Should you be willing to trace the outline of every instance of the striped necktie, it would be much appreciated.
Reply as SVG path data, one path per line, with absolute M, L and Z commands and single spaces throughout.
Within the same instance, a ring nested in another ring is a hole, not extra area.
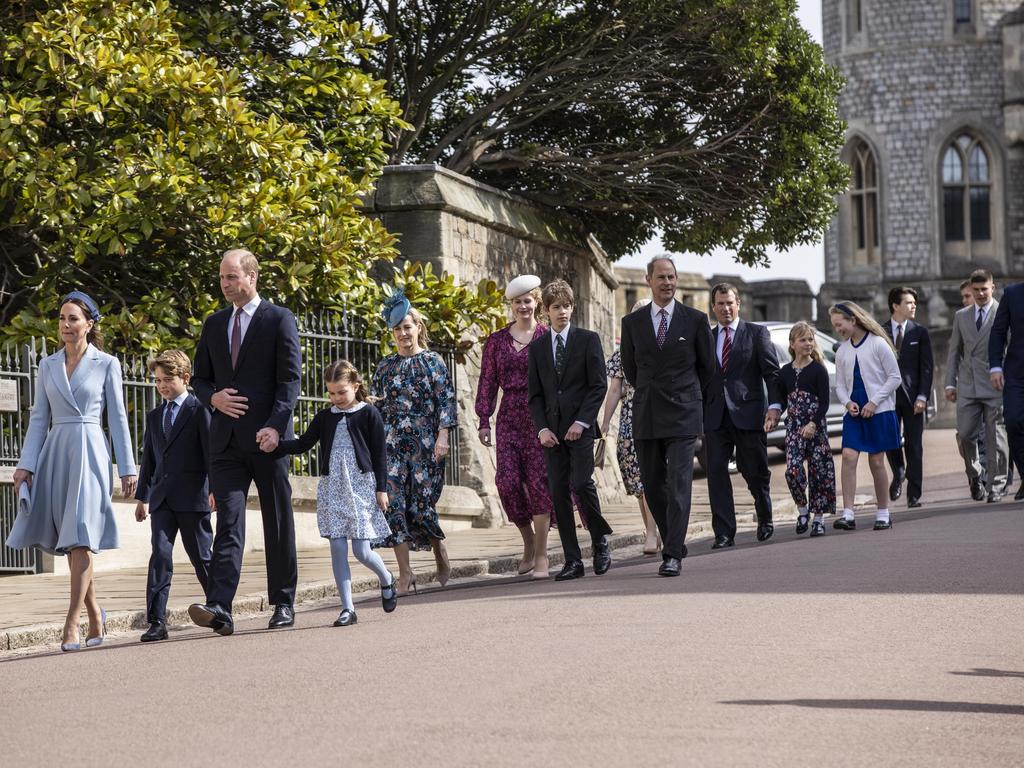
M 731 340 L 731 328 L 727 326 L 724 329 L 725 333 L 725 337 L 723 342 L 721 362 L 721 367 L 724 372 L 728 367 L 728 362 L 731 350 L 732 343 Z

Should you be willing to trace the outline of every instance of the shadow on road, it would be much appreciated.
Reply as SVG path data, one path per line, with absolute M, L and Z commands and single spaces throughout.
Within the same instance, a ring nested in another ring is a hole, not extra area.
M 1024 672 L 983 668 L 976 668 L 969 671 L 952 671 L 949 673 L 953 675 L 964 676 L 993 677 L 1021 678 L 1024 679 Z
M 981 703 L 975 702 L 898 699 L 796 699 L 785 700 L 752 699 L 725 701 L 719 703 L 749 706 L 766 706 L 775 705 L 830 709 L 840 709 L 929 712 L 1006 715 L 1024 715 L 1024 706 L 1018 705 Z

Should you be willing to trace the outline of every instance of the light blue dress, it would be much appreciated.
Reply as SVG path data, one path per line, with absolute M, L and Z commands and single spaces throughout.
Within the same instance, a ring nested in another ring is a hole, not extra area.
M 118 533 L 111 500 L 113 472 L 109 447 L 101 426 L 101 418 L 105 406 L 119 471 L 122 476 L 137 474 L 123 399 L 121 369 L 117 359 L 90 345 L 68 381 L 63 348 L 39 363 L 35 400 L 18 468 L 33 472 L 31 505 L 29 511 L 18 514 L 6 544 L 15 549 L 37 546 L 52 554 L 64 554 L 75 547 L 87 547 L 93 552 L 118 547 Z

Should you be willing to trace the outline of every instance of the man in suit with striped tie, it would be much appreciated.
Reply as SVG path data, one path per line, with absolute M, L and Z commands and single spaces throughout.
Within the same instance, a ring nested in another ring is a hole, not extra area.
M 693 461 L 697 438 L 704 431 L 702 397 L 714 370 L 714 350 L 707 315 L 675 300 L 677 277 L 674 262 L 665 255 L 651 260 L 647 266 L 646 281 L 652 290 L 652 303 L 624 316 L 621 325 L 621 357 L 625 378 L 634 387 L 633 408 L 633 433 L 646 500 L 663 540 L 663 560 L 658 575 L 670 577 L 679 575 L 686 552 L 685 540 L 691 508 Z

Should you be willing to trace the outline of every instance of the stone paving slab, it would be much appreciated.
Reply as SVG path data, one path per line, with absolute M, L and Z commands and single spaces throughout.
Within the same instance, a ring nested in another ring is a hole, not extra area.
M 68 600 L 68 580 L 67 575 L 38 574 L 0 577 L 0 652 L 59 642 Z M 516 527 L 508 525 L 498 528 L 457 530 L 445 538 L 454 579 L 508 573 L 517 570 L 523 544 Z M 147 571 L 144 567 L 100 573 L 96 579 L 100 602 L 108 614 L 107 631 L 113 633 L 145 628 L 145 590 Z M 295 604 L 337 596 L 327 543 L 323 547 L 298 551 L 299 582 Z M 266 596 L 264 552 L 247 552 L 232 613 L 238 616 L 272 610 Z M 190 624 L 186 606 L 205 599 L 190 566 L 176 562 L 168 604 L 168 624 Z M 643 526 L 637 505 L 606 506 L 604 512 L 615 532 L 609 539 L 613 550 L 644 542 Z M 710 535 L 710 507 L 706 497 L 695 494 L 688 539 Z M 431 552 L 412 552 L 411 558 L 419 589 L 436 585 L 436 566 Z M 352 558 L 353 594 L 380 588 L 376 576 Z M 549 539 L 549 556 L 552 570 L 564 563 L 557 531 L 552 529 Z M 774 499 L 776 520 L 793 518 L 796 509 L 790 499 Z M 752 508 L 741 506 L 750 499 L 737 492 L 737 513 L 743 527 L 753 526 Z M 377 550 L 395 575 L 399 572 L 392 550 Z M 589 557 L 589 545 L 585 531 L 578 530 L 585 557 Z M 81 630 L 84 638 L 88 628 L 84 623 Z

